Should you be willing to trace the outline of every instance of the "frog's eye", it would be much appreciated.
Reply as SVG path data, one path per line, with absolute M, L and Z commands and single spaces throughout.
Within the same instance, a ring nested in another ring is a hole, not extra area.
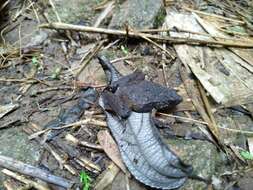
M 108 86 L 104 89 L 110 92 L 112 92 L 113 88 L 112 86 Z
M 119 85 L 112 85 L 114 86 L 110 86 L 109 85 L 108 90 L 113 93 L 117 90 L 118 86 Z

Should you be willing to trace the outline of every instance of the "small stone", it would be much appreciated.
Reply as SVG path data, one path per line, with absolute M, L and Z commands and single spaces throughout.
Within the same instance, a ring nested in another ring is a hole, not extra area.
M 163 19 L 165 15 L 165 11 L 163 3 L 163 0 L 127 0 L 121 5 L 115 14 L 114 14 L 110 24 L 109 23 L 109 28 L 119 29 L 123 29 L 126 23 L 127 24 L 135 29 L 154 28 L 160 25 L 163 21 Z

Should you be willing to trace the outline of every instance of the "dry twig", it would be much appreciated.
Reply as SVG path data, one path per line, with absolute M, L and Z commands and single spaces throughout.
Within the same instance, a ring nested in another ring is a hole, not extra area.
M 54 128 L 46 129 L 36 132 L 28 137 L 30 140 L 36 138 L 41 135 L 51 130 L 58 130 L 67 128 L 80 126 L 82 125 L 89 124 L 105 127 L 107 127 L 107 125 L 105 121 L 101 121 L 93 119 L 83 119 L 85 120 L 80 120 L 80 121 L 69 124 L 59 127 Z
M 6 169 L 3 169 L 1 172 L 8 176 L 9 176 L 25 184 L 35 188 L 38 190 L 50 190 L 49 188 L 43 185 L 31 180 L 26 178 L 11 171 Z
M 63 178 L 53 175 L 50 173 L 44 170 L 38 168 L 13 159 L 12 158 L 0 155 L 0 167 L 6 168 L 29 176 L 38 178 L 42 180 L 62 187 L 68 188 L 72 187 L 73 183 L 73 182 Z
M 130 31 L 126 31 L 109 29 L 99 28 L 84 26 L 76 25 L 61 23 L 54 22 L 52 23 L 46 24 L 42 24 L 38 27 L 43 28 L 61 30 L 71 30 L 83 32 L 99 33 L 112 35 L 121 36 L 126 36 L 134 38 L 141 38 L 145 37 L 159 42 L 163 42 L 171 44 L 182 44 L 197 45 L 201 45 L 219 47 L 219 46 L 224 47 L 229 47 L 248 48 L 253 48 L 253 44 L 247 43 L 229 42 L 223 41 L 205 40 L 186 38 L 175 37 L 171 37 L 167 36 L 168 37 L 163 37 L 156 35 L 147 34 L 141 33 L 135 33 Z
M 75 145 L 79 145 L 94 149 L 99 150 L 103 150 L 103 148 L 99 145 L 92 143 L 87 142 L 85 141 L 81 141 L 76 138 L 72 135 L 71 134 L 67 134 L 65 137 L 66 140 L 71 142 L 75 144 Z
M 185 117 L 178 116 L 174 115 L 168 114 L 157 112 L 158 115 L 166 116 L 169 117 L 181 119 L 186 121 L 187 122 L 196 123 L 205 124 L 203 125 L 208 125 L 208 123 L 203 121 L 193 119 Z
M 102 47 L 105 41 L 105 40 L 102 41 L 98 43 L 98 44 L 93 50 L 90 54 L 89 56 L 84 62 L 78 70 L 75 75 L 77 78 L 80 74 L 91 60 L 98 52 Z
M 112 2 L 108 2 L 108 4 L 106 4 L 106 7 L 98 17 L 94 25 L 92 26 L 97 27 L 98 27 L 106 17 L 110 14 L 114 7 L 114 1 L 110 1 Z
M 245 22 L 240 20 L 230 19 L 232 18 L 225 17 L 218 15 L 205 12 L 192 9 L 187 7 L 183 7 L 185 10 L 196 13 L 201 14 L 203 15 L 212 17 L 223 20 L 234 22 L 241 24 L 245 24 Z

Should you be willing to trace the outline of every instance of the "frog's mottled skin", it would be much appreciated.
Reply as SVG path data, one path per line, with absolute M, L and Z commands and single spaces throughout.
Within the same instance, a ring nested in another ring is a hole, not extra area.
M 107 123 L 119 147 L 123 161 L 133 176 L 143 183 L 151 187 L 163 189 L 173 189 L 178 188 L 184 184 L 188 177 L 192 172 L 192 167 L 183 163 L 168 147 L 162 140 L 158 131 L 151 117 L 151 112 L 141 113 L 131 110 L 128 117 L 122 118 L 118 111 L 115 110 L 107 97 L 102 94 L 99 100 L 99 103 L 104 110 L 107 117 Z M 109 85 L 118 83 L 119 84 L 113 92 L 117 96 L 121 93 L 119 89 L 124 87 L 121 82 L 123 79 L 119 73 L 110 63 L 106 57 L 102 56 L 99 59 L 102 66 L 110 82 Z M 143 91 L 141 88 L 138 95 L 141 99 L 141 92 L 146 91 L 150 88 L 156 88 L 154 89 L 161 88 L 161 91 L 165 90 L 163 87 L 154 85 L 154 83 L 145 82 Z M 149 105 L 148 111 L 149 110 L 156 107 L 154 105 L 163 107 L 163 102 L 159 102 L 159 98 L 155 100 L 155 104 Z M 134 97 L 135 90 L 125 93 L 126 96 Z M 144 104 L 140 104 L 141 101 L 137 100 L 138 103 L 132 102 L 140 107 L 145 104 L 147 104 L 147 100 Z M 154 95 L 152 91 L 150 97 L 148 94 L 149 101 L 153 101 Z M 130 84 L 127 89 L 129 89 L 131 85 L 138 85 L 131 80 Z M 131 101 L 135 101 L 135 99 L 130 97 Z M 173 96 L 178 97 L 173 91 Z M 120 102 L 119 100 L 114 102 L 114 104 Z M 112 112 L 108 111 L 108 107 L 112 110 Z M 179 103 L 178 99 L 175 104 Z M 129 80 L 125 77 L 125 81 Z M 146 81 L 141 79 L 140 81 Z M 133 89 L 137 87 L 132 87 Z M 126 82 L 125 84 L 130 82 Z
M 121 77 L 119 73 L 110 65 L 108 60 L 104 60 L 104 62 L 102 65 L 108 77 L 110 82 L 107 90 L 103 92 L 103 95 L 106 96 L 104 104 L 105 102 L 106 109 L 110 107 L 113 108 L 108 110 L 117 112 L 117 114 L 123 118 L 127 118 L 130 114 L 130 110 L 141 113 L 151 112 L 154 108 L 158 110 L 167 109 L 173 107 L 182 101 L 182 98 L 177 94 L 175 90 L 167 88 L 155 83 L 145 80 L 145 75 L 141 72 L 137 71 L 129 75 Z M 112 78 L 114 72 L 119 80 L 113 81 Z M 106 69 L 105 64 L 108 65 L 109 63 L 108 69 Z M 108 71 L 110 69 L 111 73 Z M 121 108 L 122 110 L 118 109 Z M 100 60 L 101 63 L 101 57 Z
M 158 84 L 148 81 L 144 80 L 137 83 L 131 84 L 127 84 L 123 86 L 118 87 L 117 91 L 115 93 L 122 101 L 126 101 L 131 110 L 142 113 L 145 112 L 149 112 L 153 110 L 154 108 L 158 110 L 165 109 L 167 109 L 173 107 L 182 101 L 182 98 L 178 95 L 177 94 L 175 90 L 166 88 Z

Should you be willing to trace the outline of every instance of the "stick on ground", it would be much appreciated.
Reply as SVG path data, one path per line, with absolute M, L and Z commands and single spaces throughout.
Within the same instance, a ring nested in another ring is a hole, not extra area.
M 23 176 L 17 174 L 9 170 L 5 169 L 4 168 L 1 172 L 8 176 L 9 176 L 21 182 L 22 182 L 27 185 L 30 185 L 35 188 L 39 190 L 50 190 L 49 188 L 43 185 L 31 180 L 26 178 Z
M 18 172 L 25 175 L 38 178 L 49 183 L 50 183 L 63 187 L 67 188 L 71 188 L 73 186 L 74 182 L 71 181 L 61 177 L 56 176 L 48 172 L 38 168 L 13 159 L 12 158 L 0 155 L 0 167 L 6 168 L 13 171 Z
M 217 47 L 221 46 L 222 47 L 228 47 L 249 48 L 253 48 L 253 44 L 249 43 L 231 42 L 222 41 L 208 40 L 203 40 L 187 38 L 171 37 L 167 36 L 165 37 L 161 37 L 161 36 L 142 33 L 136 33 L 129 31 L 117 30 L 101 28 L 92 27 L 76 25 L 63 23 L 54 22 L 52 23 L 46 24 L 42 24 L 38 27 L 43 28 L 61 30 L 70 30 L 84 32 L 97 33 L 113 35 L 118 36 L 126 36 L 134 38 L 143 38 L 143 36 L 152 40 L 158 41 L 159 42 L 163 42 L 171 44 L 180 44 L 197 45 L 201 45 Z M 141 34 L 142 36 L 139 35 Z

